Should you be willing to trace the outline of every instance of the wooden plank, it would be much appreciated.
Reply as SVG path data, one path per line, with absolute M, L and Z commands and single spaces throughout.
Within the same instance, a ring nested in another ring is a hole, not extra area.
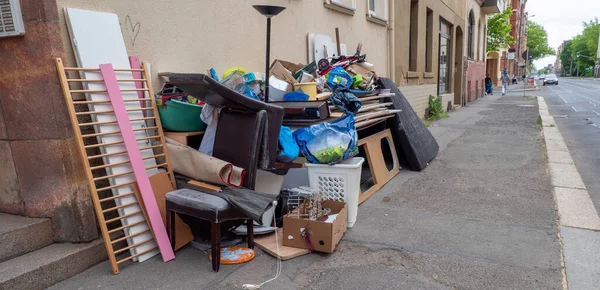
M 285 246 L 283 244 L 283 229 L 279 227 L 278 231 L 279 243 L 279 251 L 281 260 L 287 260 L 304 255 L 311 253 L 308 249 L 303 249 Z M 272 256 L 277 257 L 277 244 L 275 234 L 268 235 L 254 238 L 255 245 Z
M 358 112 L 361 112 L 370 110 L 378 108 L 386 107 L 391 105 L 394 103 L 390 102 L 386 102 L 388 103 L 381 103 L 365 106 L 361 107 Z
M 105 81 L 106 89 L 112 105 L 118 124 L 134 173 L 148 216 L 149 221 L 157 244 L 164 262 L 170 261 L 175 258 L 173 250 L 171 247 L 164 224 L 160 215 L 160 213 L 148 176 L 142 155 L 137 143 L 135 135 L 126 110 L 125 103 L 121 100 L 123 99 L 115 73 L 111 64 L 101 64 L 100 68 L 102 76 Z
M 364 121 L 355 123 L 355 128 L 358 129 L 363 128 L 370 125 L 377 123 L 389 118 L 393 117 L 393 115 L 387 115 L 389 116 L 385 116 Z
M 172 185 L 169 177 L 166 172 L 161 172 L 155 175 L 154 175 L 149 178 L 160 213 L 166 227 L 166 194 L 175 190 Z M 194 237 L 188 225 L 182 221 L 180 217 L 177 214 L 175 218 L 176 236 L 176 241 L 175 250 L 178 250 L 192 241 Z M 139 186 L 135 185 L 134 190 L 139 190 Z
M 385 130 L 362 139 L 358 140 L 358 145 L 363 146 L 373 180 L 373 186 L 366 191 L 359 194 L 359 204 L 365 201 L 380 189 L 396 175 L 398 174 L 400 169 L 390 129 Z M 392 156 L 393 161 L 392 170 L 388 170 L 385 161 L 381 144 L 382 138 L 388 141 L 389 146 Z
M 213 185 L 203 182 L 195 180 L 191 180 L 187 182 L 189 183 L 188 184 L 204 189 L 216 192 L 220 192 L 222 191 L 221 187 Z

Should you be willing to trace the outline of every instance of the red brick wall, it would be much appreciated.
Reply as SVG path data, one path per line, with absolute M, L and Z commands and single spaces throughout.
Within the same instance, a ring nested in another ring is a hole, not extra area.
M 483 86 L 485 78 L 485 63 L 476 61 L 469 64 L 467 72 L 467 76 L 468 80 L 467 84 L 467 102 L 471 102 L 482 96 L 484 91 Z

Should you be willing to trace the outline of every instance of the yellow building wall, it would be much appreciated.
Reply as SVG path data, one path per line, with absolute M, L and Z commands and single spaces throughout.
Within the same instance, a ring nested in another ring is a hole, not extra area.
M 374 64 L 378 75 L 388 76 L 388 36 L 387 27 L 367 21 L 367 0 L 356 0 L 356 11 L 354 15 L 348 15 L 325 7 L 323 1 L 311 0 L 221 0 L 217 1 L 201 0 L 58 0 L 61 28 L 68 64 L 75 64 L 74 58 L 63 11 L 65 7 L 115 13 L 119 18 L 128 53 L 151 63 L 152 73 L 155 78 L 157 73 L 165 71 L 178 72 L 204 72 L 213 66 L 220 74 L 230 67 L 239 66 L 251 71 L 264 72 L 265 56 L 266 18 L 254 10 L 252 4 L 269 4 L 283 6 L 287 9 L 272 19 L 271 50 L 271 59 L 282 59 L 307 64 L 307 33 L 328 34 L 335 42 L 335 28 L 339 26 L 341 42 L 347 45 L 348 54 L 352 54 L 360 41 L 363 45 L 363 52 L 368 55 L 367 60 Z

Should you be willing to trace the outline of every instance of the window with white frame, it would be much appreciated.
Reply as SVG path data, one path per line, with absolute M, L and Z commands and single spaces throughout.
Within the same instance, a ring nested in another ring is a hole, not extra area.
M 332 4 L 346 8 L 350 9 L 355 10 L 356 6 L 356 0 L 329 0 L 331 4 Z
M 386 0 L 368 0 L 368 9 L 369 13 L 368 16 L 376 18 L 385 21 L 389 20 L 388 19 L 388 1 Z

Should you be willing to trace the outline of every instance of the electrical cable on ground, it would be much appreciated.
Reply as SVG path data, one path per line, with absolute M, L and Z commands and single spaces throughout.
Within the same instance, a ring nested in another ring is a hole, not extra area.
M 276 274 L 274 277 L 259 284 L 243 284 L 242 289 L 246 290 L 250 290 L 261 289 L 262 286 L 267 283 L 271 282 L 275 280 L 280 276 L 282 269 L 282 263 L 280 253 L 278 234 L 277 226 L 276 211 L 275 209 L 277 204 L 277 201 L 273 201 L 272 206 L 273 204 L 274 211 L 273 209 L 274 214 L 273 219 L 274 220 L 276 229 L 275 230 L 276 243 L 277 251 Z

